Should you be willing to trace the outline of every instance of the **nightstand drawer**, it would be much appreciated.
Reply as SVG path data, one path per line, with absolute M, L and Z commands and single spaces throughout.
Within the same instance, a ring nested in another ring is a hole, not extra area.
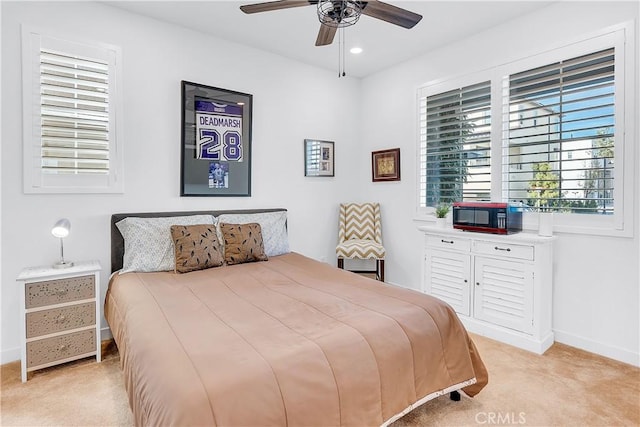
M 62 303 L 75 301 L 79 300 L 95 298 L 95 279 L 94 275 L 87 275 L 85 276 L 75 277 L 38 282 L 27 283 L 25 287 L 25 308 L 27 309 Z
M 32 312 L 26 314 L 26 334 L 27 338 L 31 338 L 67 330 L 81 328 L 87 326 L 95 325 L 96 321 L 95 314 L 95 302 L 90 302 L 81 304 L 53 309 L 44 310 Z
M 50 363 L 80 355 L 96 352 L 96 328 L 87 330 L 50 338 L 29 342 L 26 344 L 27 358 L 27 368 L 30 368 Z
M 497 255 L 502 257 L 529 260 L 534 260 L 534 248 L 533 246 L 491 242 L 483 241 L 475 241 L 475 250 L 477 253 L 491 255 Z

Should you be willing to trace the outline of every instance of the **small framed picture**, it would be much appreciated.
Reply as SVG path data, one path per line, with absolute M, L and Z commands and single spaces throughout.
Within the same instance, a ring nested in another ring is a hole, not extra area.
M 334 156 L 334 143 L 335 142 L 309 139 L 304 139 L 304 152 L 305 176 L 314 177 L 334 177 L 334 172 L 335 161 Z
M 389 181 L 400 181 L 400 148 L 393 148 L 395 149 L 381 150 L 372 152 L 372 182 Z

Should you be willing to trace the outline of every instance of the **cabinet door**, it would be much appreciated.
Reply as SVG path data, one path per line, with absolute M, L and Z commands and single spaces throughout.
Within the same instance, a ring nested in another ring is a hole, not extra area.
M 474 278 L 475 283 L 474 296 L 474 314 L 476 318 L 482 320 L 526 333 L 532 333 L 533 329 L 533 272 L 530 265 L 522 262 L 500 260 L 481 257 L 475 257 Z
M 426 251 L 425 264 L 425 283 L 426 287 L 425 292 L 446 302 L 452 306 L 457 313 L 468 316 L 470 315 L 470 255 L 456 253 L 431 249 Z

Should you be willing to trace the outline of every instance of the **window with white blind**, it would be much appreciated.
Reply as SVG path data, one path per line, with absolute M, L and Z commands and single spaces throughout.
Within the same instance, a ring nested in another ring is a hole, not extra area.
M 635 83 L 632 78 L 634 69 L 633 25 L 623 24 L 569 45 L 493 68 L 425 86 L 418 90 L 419 152 L 418 212 L 429 213 L 440 203 L 481 200 L 520 203 L 531 212 L 555 212 L 554 227 L 556 231 L 631 236 L 634 198 L 633 164 L 635 146 L 630 138 L 636 132 L 634 99 Z
M 481 83 L 455 89 L 429 96 L 419 97 L 420 119 L 420 147 L 421 183 L 420 202 L 422 206 L 434 207 L 440 203 L 449 203 L 462 200 L 486 200 L 490 198 L 491 184 L 490 151 L 491 111 L 491 81 Z
M 79 43 L 44 35 L 25 28 L 23 34 L 24 152 L 24 193 L 85 193 L 122 192 L 122 167 L 119 131 L 116 121 L 118 117 L 119 65 L 119 49 L 110 46 Z
M 504 158 L 504 168 L 508 170 L 508 179 L 504 186 L 506 200 L 520 202 L 542 211 L 582 213 L 612 215 L 615 210 L 614 190 L 615 150 L 615 110 L 614 49 L 610 48 L 578 57 L 564 60 L 508 76 L 508 96 L 504 97 L 505 107 L 508 111 L 508 138 Z

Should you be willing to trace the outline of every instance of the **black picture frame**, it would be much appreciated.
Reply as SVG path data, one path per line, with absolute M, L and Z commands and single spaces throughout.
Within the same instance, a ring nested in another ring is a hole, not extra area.
M 182 94 L 180 197 L 218 196 L 223 197 L 251 197 L 252 106 L 253 96 L 249 94 L 195 83 L 183 80 L 181 84 Z
M 312 139 L 304 139 L 304 156 L 305 176 L 310 177 L 335 177 L 335 159 L 334 142 Z

